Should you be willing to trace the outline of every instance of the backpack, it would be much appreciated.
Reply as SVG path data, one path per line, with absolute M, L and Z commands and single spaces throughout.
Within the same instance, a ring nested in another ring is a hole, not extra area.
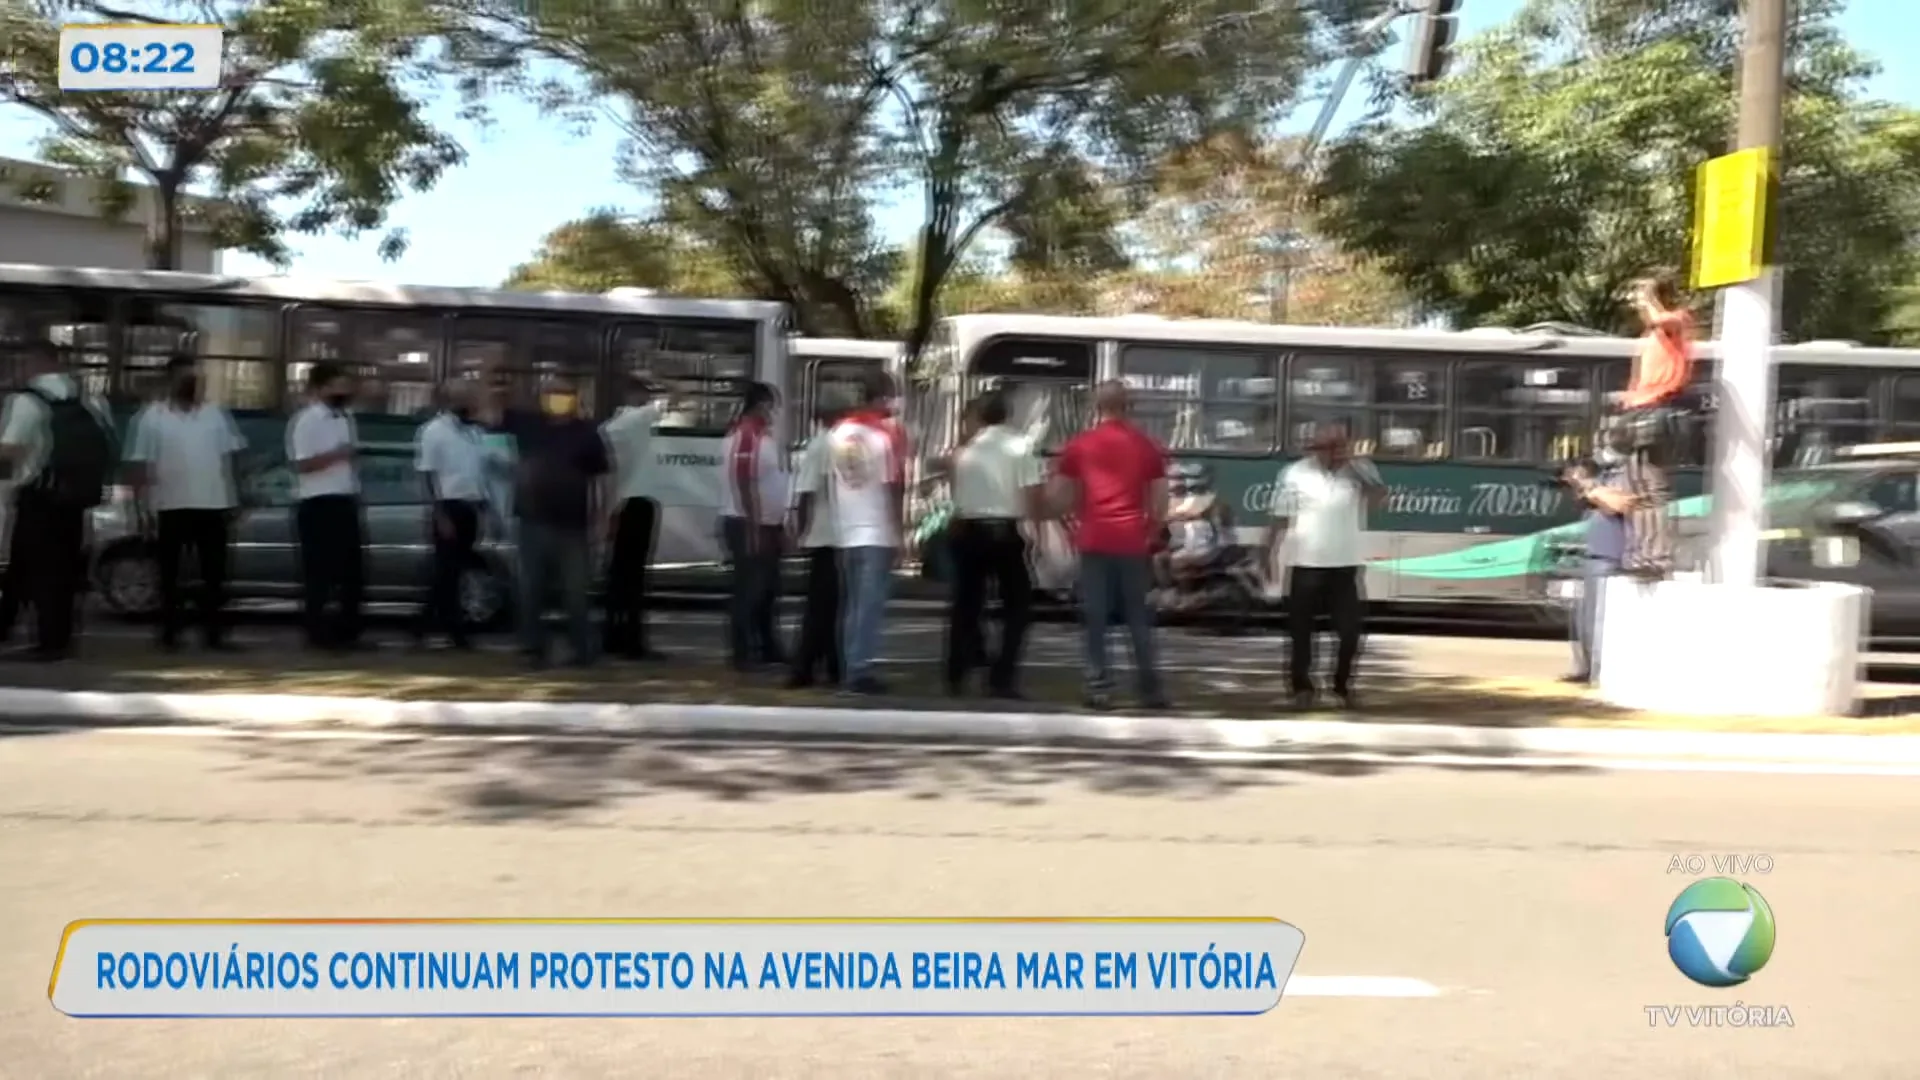
M 79 396 L 58 399 L 41 391 L 28 389 L 48 409 L 48 432 L 50 443 L 46 461 L 32 485 L 55 505 L 67 509 L 90 509 L 101 504 L 119 456 L 114 435 Z

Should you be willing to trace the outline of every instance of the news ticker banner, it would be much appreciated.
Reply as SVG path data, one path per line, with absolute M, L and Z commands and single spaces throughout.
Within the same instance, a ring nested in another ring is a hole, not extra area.
M 782 920 L 89 920 L 68 925 L 55 960 L 48 996 L 56 1009 L 77 1018 L 336 1017 L 1010 1016 L 1257 1015 L 1276 1007 L 1305 942 L 1301 930 L 1271 917 L 1206 919 Z
M 102 24 L 67 24 L 62 27 L 59 45 L 58 85 L 62 91 L 131 91 L 210 90 L 220 87 L 223 64 L 224 28 L 217 24 Z

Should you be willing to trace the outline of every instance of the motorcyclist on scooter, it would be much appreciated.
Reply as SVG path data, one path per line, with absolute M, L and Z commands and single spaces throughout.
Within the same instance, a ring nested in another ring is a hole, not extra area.
M 1161 586 L 1177 595 L 1184 594 L 1223 562 L 1233 547 L 1234 528 L 1230 512 L 1224 502 L 1217 498 L 1210 469 L 1202 466 L 1195 473 L 1175 479 L 1168 515 L 1166 548 L 1155 560 Z

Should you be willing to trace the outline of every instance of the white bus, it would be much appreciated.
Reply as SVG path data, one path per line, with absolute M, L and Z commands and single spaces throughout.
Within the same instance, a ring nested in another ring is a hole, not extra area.
M 1277 471 L 1301 452 L 1303 438 L 1320 421 L 1343 422 L 1359 451 L 1375 458 L 1392 493 L 1370 517 L 1368 595 L 1379 601 L 1509 601 L 1530 599 L 1545 560 L 1577 532 L 1578 506 L 1547 478 L 1558 464 L 1586 457 L 1608 393 L 1624 388 L 1637 341 L 1549 328 L 1448 331 L 1312 327 L 1138 316 L 1099 318 L 977 314 L 942 320 L 916 376 L 910 426 L 923 453 L 939 453 L 954 439 L 965 400 L 996 386 L 1011 396 L 1016 418 L 1043 451 L 1052 451 L 1086 425 L 1092 385 L 1118 378 L 1132 389 L 1132 418 L 1171 450 L 1177 475 L 1207 474 L 1248 541 L 1264 529 Z M 1775 465 L 1783 468 L 1818 460 L 1833 448 L 1866 442 L 1920 438 L 1920 351 L 1861 347 L 1847 342 L 1810 342 L 1775 349 Z M 1689 422 L 1674 480 L 1683 536 L 1704 524 L 1704 466 L 1711 413 Z M 1700 344 L 1694 378 L 1709 402 L 1719 354 L 1714 342 Z
M 686 407 L 665 419 L 654 442 L 664 515 L 656 558 L 662 564 L 716 562 L 718 445 L 746 381 L 788 385 L 787 310 L 773 302 L 672 298 L 619 289 L 606 296 L 311 280 L 287 277 L 253 278 L 0 264 L 0 380 L 17 383 L 19 347 L 32 339 L 51 341 L 93 392 L 109 397 L 123 418 L 158 389 L 158 376 L 169 355 L 181 349 L 201 358 L 208 398 L 234 410 L 257 457 L 256 474 L 284 473 L 281 424 L 301 395 L 303 374 L 316 360 L 343 363 L 361 379 L 356 412 L 363 443 L 402 446 L 431 408 L 433 387 L 441 380 L 477 376 L 484 364 L 504 371 L 513 400 L 531 404 L 541 382 L 563 373 L 576 381 L 593 416 L 603 419 L 618 407 L 627 373 L 644 370 L 677 390 Z M 393 454 L 363 478 L 369 502 L 418 499 L 419 488 L 403 455 Z

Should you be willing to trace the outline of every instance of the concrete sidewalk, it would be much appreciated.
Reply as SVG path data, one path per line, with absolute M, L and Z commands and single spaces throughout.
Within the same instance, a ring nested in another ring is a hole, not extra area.
M 980 712 L 724 705 L 434 701 L 307 695 L 116 693 L 0 688 L 0 724 L 10 728 L 171 726 L 278 732 L 341 730 L 433 734 L 604 736 L 627 738 L 727 738 L 953 744 L 983 747 L 1076 748 L 1155 755 L 1287 760 L 1302 757 L 1441 763 L 1648 768 L 1664 762 L 1694 768 L 1715 764 L 1920 775 L 1920 736 L 1750 733 L 1633 729 L 1469 726 L 1306 719 L 1238 720 L 1116 714 Z

